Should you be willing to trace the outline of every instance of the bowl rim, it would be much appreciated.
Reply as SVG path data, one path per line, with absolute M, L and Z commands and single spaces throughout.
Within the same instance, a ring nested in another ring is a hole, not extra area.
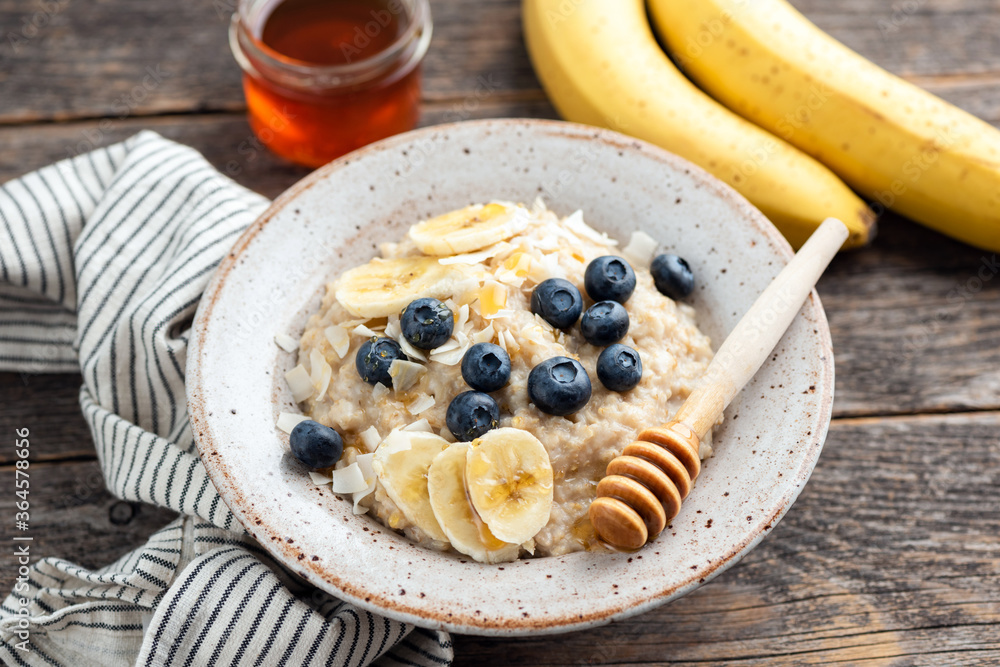
M 309 582 L 365 610 L 423 627 L 484 636 L 508 636 L 564 633 L 598 626 L 652 609 L 680 597 L 705 584 L 741 560 L 785 514 L 802 491 L 820 455 L 831 422 L 834 387 L 834 357 L 828 321 L 815 287 L 805 301 L 824 353 L 821 357 L 822 382 L 815 394 L 820 400 L 810 441 L 798 443 L 808 455 L 790 477 L 776 500 L 778 509 L 754 522 L 759 528 L 704 569 L 695 570 L 681 583 L 651 589 L 643 600 L 636 603 L 602 605 L 598 611 L 542 619 L 511 617 L 498 621 L 435 612 L 430 603 L 418 604 L 387 598 L 328 572 L 324 576 L 299 566 L 294 549 L 263 523 L 249 532 L 277 561 Z M 540 119 L 504 118 L 461 121 L 421 128 L 376 142 L 346 155 L 310 173 L 274 199 L 270 206 L 244 231 L 220 263 L 204 291 L 192 325 L 186 369 L 188 409 L 199 455 L 219 496 L 242 525 L 247 527 L 249 510 L 239 502 L 241 494 L 225 470 L 224 462 L 212 437 L 211 421 L 205 406 L 205 379 L 200 367 L 209 321 L 228 277 L 254 239 L 273 218 L 301 194 L 348 165 L 374 153 L 386 152 L 424 136 L 475 126 L 503 133 L 528 126 L 552 134 L 580 140 L 596 140 L 622 148 L 636 148 L 687 173 L 694 180 L 746 214 L 748 220 L 766 240 L 772 243 L 785 263 L 794 255 L 790 245 L 764 215 L 735 190 L 696 165 L 664 149 L 635 138 L 609 130 L 569 122 Z

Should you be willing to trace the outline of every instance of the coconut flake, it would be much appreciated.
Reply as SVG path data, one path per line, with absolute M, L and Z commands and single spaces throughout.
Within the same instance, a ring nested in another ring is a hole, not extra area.
M 540 283 L 554 276 L 555 275 L 547 256 L 541 258 L 533 257 L 530 265 L 527 271 L 527 279 L 536 284 Z
M 372 460 L 373 462 L 374 453 L 368 453 L 366 454 L 358 455 L 356 460 L 366 480 L 372 479 L 376 476 L 373 467 Z
M 402 431 L 433 432 L 433 430 L 426 418 L 422 418 L 414 422 L 403 427 Z
M 328 475 L 314 471 L 309 471 L 309 475 L 313 483 L 318 486 L 323 486 L 332 483 L 332 477 Z
M 346 494 L 352 494 L 366 489 L 367 483 L 357 461 L 342 469 L 333 471 L 332 478 L 332 488 L 335 493 Z
M 523 284 L 525 282 L 526 276 L 519 276 L 515 270 L 501 269 L 494 274 L 497 280 L 502 283 L 519 289 Z
M 318 349 L 314 348 L 310 353 L 311 377 L 311 381 L 316 391 L 318 397 L 322 397 L 326 392 L 332 377 L 332 368 Z
M 526 325 L 520 330 L 519 334 L 521 338 L 529 342 L 537 344 L 545 342 L 544 330 L 539 325 Z
M 582 210 L 577 210 L 564 220 L 564 224 L 571 230 L 579 236 L 601 244 L 617 246 L 618 242 L 604 233 L 598 232 L 584 222 Z
M 286 352 L 293 352 L 298 349 L 299 345 L 298 341 L 294 338 L 284 333 L 279 333 L 274 336 L 275 343 Z
M 366 489 L 365 491 L 360 492 L 353 494 L 352 498 L 354 502 L 353 505 L 353 515 L 362 515 L 368 512 L 369 508 L 360 506 L 360 501 L 375 489 L 375 483 L 373 480 Z
M 484 319 L 489 320 L 499 319 L 504 318 L 509 318 L 515 315 L 515 311 L 508 309 L 500 309 L 494 314 L 485 316 Z
M 651 264 L 659 244 L 654 238 L 642 231 L 638 230 L 632 232 L 629 243 L 623 248 L 621 253 L 624 258 L 634 267 L 648 268 Z
M 385 329 L 385 335 L 398 340 L 401 338 L 401 329 L 398 315 L 393 314 L 389 316 Z
M 376 383 L 373 387 L 372 392 L 373 397 L 376 401 L 380 400 L 385 397 L 389 395 L 389 389 L 384 385 L 380 383 Z
M 455 323 L 455 331 L 463 331 L 469 320 L 470 309 L 468 304 L 464 304 L 458 308 L 458 317 Z
M 303 365 L 299 364 L 285 374 L 285 378 L 288 385 L 296 402 L 301 402 L 311 397 L 314 390 L 310 375 Z
M 492 342 L 495 334 L 495 331 L 491 322 L 487 327 L 476 333 L 471 336 L 471 340 L 475 344 L 487 342 Z
M 520 346 L 517 342 L 512 333 L 508 330 L 504 330 L 503 335 L 505 342 L 504 348 L 509 354 L 518 352 L 520 350 Z
M 534 315 L 534 320 L 539 327 L 548 332 L 554 332 L 555 328 L 548 322 L 538 314 L 536 312 Z
M 443 354 L 459 348 L 461 345 L 456 335 L 454 336 L 447 341 L 430 352 L 431 359 L 434 359 L 435 356 Z
M 473 265 L 479 264 L 501 252 L 511 244 L 505 242 L 501 242 L 479 251 L 438 258 L 439 264 L 444 265 L 464 264 Z
M 328 327 L 324 331 L 324 335 L 340 359 L 343 359 L 347 354 L 350 347 L 350 334 L 342 325 L 333 325 Z
M 470 338 L 463 332 L 457 332 L 454 338 L 455 345 L 450 347 L 446 350 L 440 351 L 441 348 L 436 349 L 431 355 L 431 361 L 438 362 L 450 366 L 459 363 L 462 359 L 470 346 Z
M 453 366 L 459 363 L 464 356 L 465 350 L 460 348 L 444 353 L 441 355 L 431 357 L 432 361 L 440 363 L 447 366 Z
M 402 392 L 411 388 L 427 370 L 425 366 L 414 362 L 398 359 L 391 361 L 389 369 L 389 374 L 392 379 L 393 388 L 395 392 Z
M 497 344 L 506 352 L 508 352 L 504 335 L 504 331 L 497 331 Z
M 375 426 L 371 426 L 363 432 L 359 436 L 363 445 L 368 452 L 373 452 L 381 441 L 381 437 L 378 432 Z
M 290 434 L 296 425 L 310 418 L 308 416 L 297 413 L 280 412 L 276 423 L 276 427 L 288 434 Z
M 358 456 L 356 461 L 366 482 L 366 486 L 363 490 L 355 492 L 352 497 L 353 503 L 353 514 L 358 515 L 366 513 L 368 509 L 359 506 L 360 501 L 375 490 L 377 476 L 374 471 L 372 463 L 374 453 L 369 453 Z
M 378 333 L 364 324 L 359 324 L 350 332 L 354 335 L 358 335 L 362 336 L 366 338 L 378 337 Z
M 401 348 L 407 357 L 425 362 L 427 361 L 427 357 L 424 351 L 418 349 L 405 339 L 405 337 L 400 336 L 398 342 Z
M 558 250 L 560 244 L 559 244 L 558 234 L 551 234 L 535 240 L 533 244 L 535 249 L 545 252 L 546 251 L 553 251 Z
M 434 406 L 436 402 L 434 396 L 425 394 L 419 397 L 408 405 L 407 409 L 411 414 L 416 415 Z

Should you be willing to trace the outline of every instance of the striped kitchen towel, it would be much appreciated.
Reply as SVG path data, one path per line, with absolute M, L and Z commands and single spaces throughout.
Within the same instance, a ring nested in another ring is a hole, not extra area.
M 108 488 L 119 498 L 171 508 L 183 516 L 154 534 L 146 544 L 105 567 L 91 571 L 55 557 L 20 565 L 15 586 L 0 608 L 0 657 L 7 664 L 111 667 L 121 665 L 448 665 L 454 655 L 448 635 L 375 616 L 311 587 L 276 563 L 238 524 L 213 487 L 197 454 L 185 406 L 184 371 L 189 328 L 200 296 L 220 258 L 269 202 L 220 175 L 195 151 L 146 131 L 122 143 L 57 163 L 0 187 L 0 370 L 28 373 L 80 371 L 83 377 L 80 399 Z

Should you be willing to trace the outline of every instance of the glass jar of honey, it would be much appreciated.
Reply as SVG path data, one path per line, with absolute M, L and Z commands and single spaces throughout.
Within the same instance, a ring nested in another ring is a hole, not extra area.
M 371 142 L 414 128 L 419 117 L 420 65 L 431 38 L 432 25 L 428 0 L 240 0 L 230 28 L 230 45 L 241 68 L 250 124 L 258 139 L 276 154 L 300 164 L 315 168 Z

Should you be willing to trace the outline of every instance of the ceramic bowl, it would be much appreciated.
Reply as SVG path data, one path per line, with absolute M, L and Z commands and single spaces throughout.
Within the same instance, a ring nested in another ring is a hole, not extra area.
M 287 436 L 274 427 L 279 411 L 298 411 L 282 377 L 297 361 L 273 343 L 277 332 L 299 337 L 307 317 L 317 309 L 326 284 L 341 272 L 374 256 L 379 242 L 401 238 L 414 221 L 490 198 L 530 203 L 539 195 L 561 216 L 581 208 L 590 224 L 625 242 L 632 230 L 643 229 L 690 262 L 699 283 L 691 301 L 699 314 L 699 325 L 718 345 L 793 253 L 767 219 L 737 193 L 698 168 L 658 148 L 612 132 L 552 121 L 490 120 L 431 127 L 395 137 L 359 150 L 318 170 L 283 194 L 245 233 L 220 266 L 198 309 L 188 364 L 188 400 L 200 454 L 220 495 L 249 532 L 282 563 L 315 585 L 368 610 L 422 626 L 485 635 L 548 633 L 581 629 L 633 615 L 682 596 L 732 566 L 772 529 L 801 491 L 819 455 L 830 422 L 834 377 L 830 334 L 820 302 L 814 291 L 763 368 L 727 409 L 725 423 L 715 432 L 715 451 L 671 527 L 637 553 L 584 552 L 492 566 L 420 548 L 366 516 L 353 516 L 350 503 L 312 483 L 306 469 L 289 454 Z M 668 420 L 664 415 L 650 415 L 651 426 Z

